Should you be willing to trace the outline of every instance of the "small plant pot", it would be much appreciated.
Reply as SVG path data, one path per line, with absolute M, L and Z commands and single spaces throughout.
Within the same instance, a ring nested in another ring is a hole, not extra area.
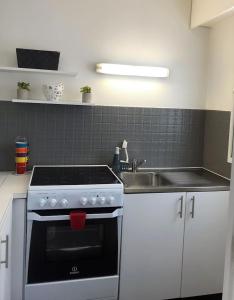
M 29 91 L 25 89 L 18 88 L 17 91 L 17 99 L 26 100 L 30 99 L 29 98 Z
M 82 93 L 82 103 L 92 103 L 92 93 Z

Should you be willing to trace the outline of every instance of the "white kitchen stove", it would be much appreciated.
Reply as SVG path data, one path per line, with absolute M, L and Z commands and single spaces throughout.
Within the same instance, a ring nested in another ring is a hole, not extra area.
M 89 165 L 87 166 L 35 166 L 32 173 L 28 191 L 28 210 L 34 210 L 39 209 L 41 210 L 50 209 L 78 208 L 111 207 L 123 206 L 123 185 L 109 167 L 104 165 Z
M 95 300 L 99 299 L 118 300 L 120 252 L 123 209 L 123 184 L 107 165 L 88 165 L 86 166 L 34 166 L 28 190 L 27 209 L 27 228 L 24 300 L 39 300 L 43 299 L 52 300 L 62 300 L 66 299 L 73 300 Z

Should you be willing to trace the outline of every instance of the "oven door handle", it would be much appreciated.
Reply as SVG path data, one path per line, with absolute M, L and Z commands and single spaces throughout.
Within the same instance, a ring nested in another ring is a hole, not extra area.
M 70 215 L 62 215 L 46 216 L 42 216 L 34 212 L 29 212 L 27 215 L 27 219 L 33 221 L 45 222 L 52 221 L 65 221 L 70 220 Z M 109 219 L 118 217 L 123 215 L 123 209 L 121 208 L 122 209 L 117 209 L 113 212 L 112 213 L 96 214 L 88 214 L 86 215 L 86 219 Z

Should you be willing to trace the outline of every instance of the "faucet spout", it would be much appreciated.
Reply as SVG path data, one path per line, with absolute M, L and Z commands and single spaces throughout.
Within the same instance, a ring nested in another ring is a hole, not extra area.
M 137 159 L 133 159 L 132 164 L 132 172 L 135 172 L 133 173 L 137 172 L 138 168 L 142 165 L 146 163 L 146 160 L 142 160 L 138 161 Z

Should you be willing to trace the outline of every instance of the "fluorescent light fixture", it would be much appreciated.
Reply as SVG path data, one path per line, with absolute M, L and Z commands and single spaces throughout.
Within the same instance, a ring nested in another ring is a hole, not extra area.
M 96 65 L 96 72 L 99 73 L 115 75 L 131 76 L 150 77 L 164 78 L 169 77 L 169 70 L 168 68 L 158 67 L 138 66 L 130 65 L 112 64 L 104 63 L 100 63 Z

